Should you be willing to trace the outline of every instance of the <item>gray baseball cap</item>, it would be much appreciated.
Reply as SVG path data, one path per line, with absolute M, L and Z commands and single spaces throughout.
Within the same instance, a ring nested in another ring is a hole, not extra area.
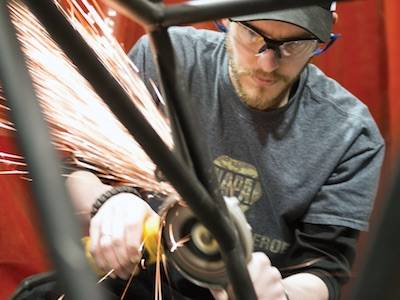
M 333 20 L 331 9 L 332 3 L 329 4 L 317 5 L 283 10 L 259 13 L 257 14 L 242 16 L 231 18 L 234 21 L 245 21 L 268 20 L 275 20 L 290 23 L 299 26 L 308 31 L 323 42 L 329 42 L 330 38 L 330 34 L 332 30 Z

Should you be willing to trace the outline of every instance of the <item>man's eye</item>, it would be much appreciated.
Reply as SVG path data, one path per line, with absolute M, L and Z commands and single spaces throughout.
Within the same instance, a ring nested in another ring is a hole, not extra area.
M 289 50 L 293 50 L 299 47 L 301 47 L 302 43 L 299 41 L 291 41 L 293 42 L 288 42 L 284 44 L 284 48 L 288 49 Z
M 308 47 L 311 44 L 304 41 L 292 41 L 294 42 L 285 43 L 285 47 L 284 47 L 287 51 L 292 53 L 293 52 L 300 51 Z

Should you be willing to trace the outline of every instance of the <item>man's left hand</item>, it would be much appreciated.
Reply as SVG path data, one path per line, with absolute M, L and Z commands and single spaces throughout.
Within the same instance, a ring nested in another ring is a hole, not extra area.
M 272 266 L 269 258 L 264 253 L 260 252 L 254 252 L 252 256 L 251 260 L 248 265 L 248 269 L 256 294 L 258 300 L 286 300 L 285 291 L 281 274 L 277 268 Z M 221 289 L 212 289 L 211 292 L 216 300 L 227 300 L 229 299 L 228 295 L 225 290 Z

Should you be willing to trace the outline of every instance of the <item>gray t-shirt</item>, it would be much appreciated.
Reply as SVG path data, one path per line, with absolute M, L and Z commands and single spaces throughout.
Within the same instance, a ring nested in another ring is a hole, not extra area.
M 344 226 L 359 230 L 366 230 L 375 195 L 384 152 L 384 142 L 366 106 L 336 82 L 329 78 L 313 65 L 308 65 L 301 74 L 297 89 L 285 107 L 267 111 L 254 110 L 245 105 L 236 93 L 228 74 L 228 60 L 224 43 L 224 34 L 206 30 L 199 30 L 187 27 L 170 29 L 181 76 L 180 84 L 187 94 L 194 111 L 194 117 L 198 117 L 217 172 L 220 188 L 225 195 L 237 197 L 253 230 L 255 250 L 264 251 L 276 266 L 284 263 L 284 256 L 293 242 L 293 232 L 300 221 L 315 224 Z M 148 78 L 158 79 L 147 40 L 145 36 L 136 45 L 131 53 L 131 57 L 140 70 L 140 74 L 148 85 Z

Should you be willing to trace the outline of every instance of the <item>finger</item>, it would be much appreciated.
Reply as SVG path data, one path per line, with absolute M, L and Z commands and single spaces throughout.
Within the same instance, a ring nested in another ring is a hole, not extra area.
M 115 268 L 115 263 L 113 266 L 113 260 L 110 256 L 110 251 L 112 251 L 112 218 L 110 217 L 111 213 L 106 210 L 102 212 L 100 209 L 98 222 L 100 223 L 99 228 L 99 234 L 96 252 L 95 253 L 95 257 L 97 265 L 101 268 L 106 272 L 107 272 Z
M 131 272 L 134 266 L 132 262 L 136 264 L 140 261 L 141 254 L 139 250 L 142 240 L 142 232 L 143 222 L 149 209 L 141 199 L 133 199 L 131 195 L 120 194 L 113 197 L 111 201 L 106 202 L 99 210 L 94 219 L 94 224 L 100 224 L 93 228 L 93 235 L 95 235 L 96 243 L 93 249 L 98 266 L 107 271 L 111 268 L 115 270 L 117 275 L 121 277 L 126 277 L 127 271 Z M 112 235 L 111 239 L 102 235 Z
M 260 264 L 264 267 L 269 266 L 271 266 L 271 262 L 269 258 L 265 253 L 261 252 L 256 252 L 252 253 L 252 258 L 250 262 L 251 263 L 256 264 Z
M 130 261 L 137 264 L 140 260 L 141 256 L 140 248 L 142 243 L 142 239 L 143 225 L 144 219 L 142 215 L 140 218 L 136 218 L 136 222 L 131 222 L 125 227 L 124 234 L 125 250 L 128 256 Z
M 127 269 L 129 264 L 126 259 L 124 260 L 125 255 L 123 250 L 124 248 L 123 234 L 124 220 L 122 220 L 118 209 L 114 209 L 111 214 L 103 222 L 102 232 L 103 234 L 100 240 L 101 244 L 101 257 L 105 260 L 107 268 L 113 269 L 115 274 L 119 277 L 124 279 L 128 278 L 130 273 Z
M 248 269 L 251 277 L 253 281 L 259 276 L 263 274 L 267 269 L 271 267 L 271 262 L 267 255 L 261 252 L 256 252 L 252 254 L 252 257 L 248 265 Z
M 102 247 L 102 254 L 106 262 L 106 267 L 107 265 L 109 269 L 113 269 L 115 274 L 119 277 L 123 279 L 124 279 L 128 278 L 129 274 L 124 268 L 124 267 L 120 262 L 116 253 L 115 249 L 116 249 L 121 246 L 120 245 L 119 241 L 116 240 L 114 236 L 104 235 L 100 240 Z
M 134 265 L 130 259 L 130 258 L 124 238 L 124 232 L 125 232 L 123 224 L 126 224 L 123 219 L 120 223 L 115 222 L 113 225 L 113 235 L 114 239 L 113 248 L 115 256 L 118 262 L 117 274 L 121 275 L 120 277 L 125 279 L 129 277 L 132 272 L 134 268 Z M 118 216 L 118 220 L 123 218 L 120 216 Z
M 215 300 L 229 300 L 229 298 L 228 294 L 225 289 L 219 288 L 211 288 L 210 291 Z
M 100 243 L 101 231 L 99 220 L 96 215 L 91 222 L 89 231 L 91 240 L 90 245 L 90 251 L 92 258 L 93 256 L 94 261 L 99 269 L 107 272 L 108 270 L 105 269 L 105 261 L 101 256 L 101 247 Z
M 283 299 L 284 295 L 284 290 L 281 273 L 276 267 L 272 266 L 269 258 L 263 253 L 253 253 L 251 262 L 249 264 L 249 270 L 250 276 L 252 280 L 255 291 L 257 295 L 260 299 Z
M 90 247 L 90 251 L 93 256 L 96 251 L 98 246 L 98 242 L 100 235 L 100 231 L 98 223 L 97 224 L 96 219 L 93 219 L 91 222 L 89 230 L 89 234 L 91 241 Z

